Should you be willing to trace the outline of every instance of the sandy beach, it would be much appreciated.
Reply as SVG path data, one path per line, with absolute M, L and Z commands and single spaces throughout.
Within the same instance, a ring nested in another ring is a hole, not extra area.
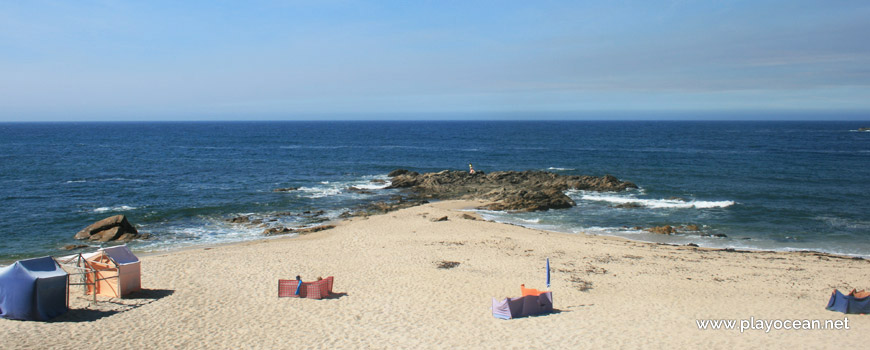
M 445 201 L 401 210 L 377 216 L 355 218 L 339 223 L 335 229 L 305 235 L 142 256 L 142 291 L 126 299 L 106 299 L 91 308 L 79 289 L 72 289 L 71 311 L 49 322 L 29 322 L 0 319 L 0 341 L 5 349 L 70 349 L 77 348 L 150 349 L 439 348 L 789 348 L 860 348 L 870 342 L 870 316 L 841 314 L 824 309 L 832 290 L 870 289 L 870 261 L 806 252 L 740 252 L 643 243 L 602 236 L 557 233 L 471 219 L 461 209 L 478 204 L 465 201 Z M 545 259 L 551 259 L 554 314 L 509 320 L 494 319 L 490 309 L 492 297 L 520 296 L 520 286 L 545 289 Z M 699 329 L 697 321 L 710 319 L 751 320 L 795 320 L 846 321 L 849 329 L 779 330 Z M 322 300 L 277 298 L 277 279 L 298 276 L 309 282 L 319 276 L 335 276 L 334 297 Z M 437 267 L 444 261 L 460 263 L 449 270 Z M 447 221 L 432 221 L 447 215 Z

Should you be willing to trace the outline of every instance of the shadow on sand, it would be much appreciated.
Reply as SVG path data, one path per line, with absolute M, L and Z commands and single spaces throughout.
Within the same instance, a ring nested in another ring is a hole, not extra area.
M 174 293 L 174 290 L 160 289 L 143 289 L 133 293 L 123 298 L 126 299 L 134 299 L 132 300 L 141 299 L 150 299 L 154 301 L 158 300 L 171 295 Z
M 340 293 L 332 292 L 334 293 L 330 293 L 330 295 L 322 299 L 338 299 L 343 297 L 348 296 L 348 293 Z
M 100 300 L 99 297 L 97 303 L 91 304 L 85 308 L 80 308 L 70 309 L 68 312 L 53 319 L 47 322 L 53 323 L 76 322 L 91 322 L 123 312 L 144 306 L 173 294 L 175 290 L 153 289 L 143 289 L 122 298 L 111 298 L 107 300 Z

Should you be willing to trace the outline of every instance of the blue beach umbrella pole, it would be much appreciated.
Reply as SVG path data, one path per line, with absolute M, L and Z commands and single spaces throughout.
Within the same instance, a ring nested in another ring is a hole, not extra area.
M 546 263 L 546 285 L 547 289 L 549 289 L 551 284 L 550 273 L 550 263 L 549 258 L 547 258 Z

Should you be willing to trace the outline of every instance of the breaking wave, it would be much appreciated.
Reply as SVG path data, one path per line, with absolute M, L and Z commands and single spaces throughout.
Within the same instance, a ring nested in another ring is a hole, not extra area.
M 656 209 L 665 208 L 695 208 L 699 209 L 716 208 L 725 208 L 737 204 L 733 201 L 703 201 L 693 200 L 689 201 L 682 199 L 646 199 L 608 194 L 584 193 L 579 198 L 583 200 L 594 201 L 600 201 L 618 204 L 622 204 L 635 203 L 644 207 Z
M 137 209 L 136 207 L 133 207 L 125 205 L 120 205 L 122 206 L 106 207 L 101 207 L 91 210 L 95 213 L 116 212 L 119 211 L 125 211 Z
M 361 190 L 377 190 L 387 188 L 391 183 L 386 176 L 365 176 L 360 179 L 345 181 L 321 181 L 318 186 L 309 186 L 300 187 L 298 190 L 306 193 L 306 197 L 313 199 L 340 195 L 350 192 L 347 190 L 352 187 Z M 375 182 L 376 179 L 380 181 Z

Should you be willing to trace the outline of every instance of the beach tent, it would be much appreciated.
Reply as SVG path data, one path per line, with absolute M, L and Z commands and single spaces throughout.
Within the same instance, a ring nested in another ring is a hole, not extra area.
M 533 315 L 549 313 L 553 311 L 553 305 L 552 292 L 546 291 L 540 291 L 533 289 L 526 289 L 523 284 L 521 287 L 522 292 L 522 296 L 518 298 L 506 298 L 500 301 L 492 298 L 492 312 L 494 317 L 504 319 L 509 319 Z
M 833 311 L 837 311 L 849 314 L 870 314 L 870 292 L 863 291 L 858 292 L 853 289 L 848 295 L 844 295 L 837 290 L 834 290 L 827 306 L 826 309 Z
M 139 260 L 125 245 L 103 248 L 94 253 L 83 255 L 93 272 L 86 275 L 87 294 L 92 294 L 95 288 L 97 295 L 118 298 L 141 289 L 141 268 Z
M 48 320 L 67 312 L 69 308 L 68 299 L 68 274 L 59 266 L 55 260 L 48 256 L 40 258 L 21 260 L 0 270 L 0 317 L 12 319 L 27 320 Z

